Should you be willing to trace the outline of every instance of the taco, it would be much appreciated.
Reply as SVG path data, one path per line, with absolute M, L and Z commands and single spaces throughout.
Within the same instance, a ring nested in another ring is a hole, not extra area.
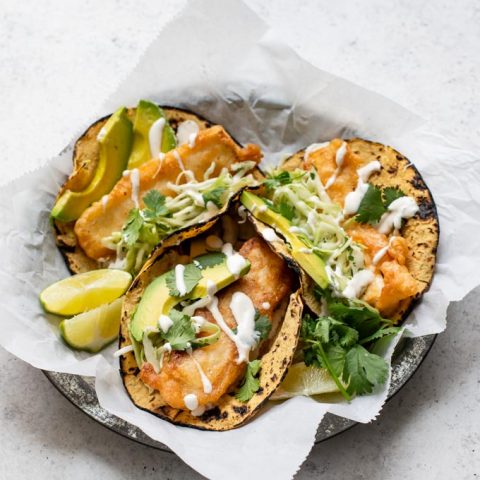
M 398 326 L 432 282 L 439 235 L 439 225 L 434 200 L 422 177 L 409 160 L 392 148 L 381 144 L 356 138 L 349 140 L 335 139 L 329 142 L 312 145 L 289 158 L 278 168 L 270 171 L 261 188 L 241 194 L 242 203 L 256 220 L 270 225 L 286 244 L 289 254 L 299 267 L 302 279 L 302 296 L 310 311 L 305 314 L 302 324 L 301 346 L 296 356 L 299 361 L 328 370 L 338 389 L 347 399 L 356 394 L 368 393 L 386 379 L 388 368 L 383 359 L 373 353 L 382 339 L 398 332 Z
M 268 244 L 245 217 L 245 212 L 232 205 L 228 212 L 188 231 L 168 237 L 155 251 L 133 283 L 125 298 L 121 323 L 119 347 L 121 373 L 126 390 L 136 406 L 173 423 L 208 430 L 222 431 L 238 427 L 253 416 L 280 384 L 292 360 L 298 339 L 302 307 L 297 276 L 283 255 L 282 245 L 277 249 Z
M 171 107 L 161 108 L 149 101 L 141 100 L 136 108 L 121 108 L 111 115 L 94 122 L 76 142 L 73 153 L 73 172 L 59 191 L 52 213 L 56 241 L 73 274 L 106 267 L 113 267 L 137 273 L 156 244 L 173 232 L 207 220 L 218 213 L 244 186 L 255 184 L 256 166 L 261 159 L 261 152 L 256 145 L 239 146 L 222 126 L 212 124 L 194 113 Z

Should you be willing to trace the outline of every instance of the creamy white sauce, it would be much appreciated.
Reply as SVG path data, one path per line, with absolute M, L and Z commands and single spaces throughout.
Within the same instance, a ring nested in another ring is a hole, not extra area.
M 159 118 L 152 124 L 149 130 L 149 142 L 150 152 L 151 158 L 158 158 L 161 152 L 161 148 L 163 137 L 163 133 L 166 122 L 164 118 Z
M 281 240 L 277 235 L 273 229 L 269 227 L 265 228 L 261 231 L 261 234 L 266 241 L 271 242 L 281 241 Z
M 185 266 L 181 264 L 177 264 L 175 268 L 175 281 L 176 287 L 179 293 L 179 296 L 183 296 L 186 294 L 187 290 L 184 276 Z
M 172 347 L 170 343 L 168 342 L 166 342 L 161 348 L 163 352 L 170 352 L 172 351 Z
M 308 254 L 312 254 L 313 253 L 313 249 L 309 248 L 303 248 L 299 249 L 299 252 Z
M 238 208 L 238 216 L 239 216 L 241 220 L 238 221 L 239 224 L 242 224 L 246 222 L 247 220 L 246 208 L 242 205 Z
M 203 370 L 199 362 L 194 357 L 191 349 L 188 349 L 187 352 L 194 363 L 199 374 L 202 382 L 203 390 L 205 394 L 208 394 L 212 392 L 212 385 L 210 381 Z
M 198 124 L 194 121 L 190 120 L 182 121 L 178 126 L 176 134 L 177 140 L 178 145 L 188 144 L 192 147 L 194 146 L 191 143 L 194 143 L 197 136 L 199 132 L 199 128 Z M 193 137 L 193 142 L 191 141 Z
M 368 189 L 368 183 L 366 183 L 371 175 L 375 172 L 378 172 L 381 168 L 380 162 L 376 161 L 372 161 L 357 170 L 358 179 L 356 189 L 345 197 L 344 208 L 343 214 L 348 215 L 352 215 L 356 213 Z
M 101 142 L 104 138 L 106 134 L 106 129 L 104 125 L 100 130 L 97 136 L 97 141 Z
M 388 244 L 384 247 L 379 250 L 374 256 L 372 261 L 372 265 L 375 266 L 378 264 L 385 255 L 390 247 L 392 242 L 396 237 L 392 235 L 389 240 Z
M 344 158 L 347 151 L 347 143 L 343 142 L 342 144 L 336 152 L 335 159 L 337 167 L 332 175 L 328 180 L 325 185 L 325 189 L 330 188 L 335 182 L 342 168 L 344 162 Z
M 198 408 L 199 405 L 197 396 L 194 394 L 188 394 L 184 396 L 184 401 L 186 408 L 192 411 Z
M 133 345 L 128 345 L 114 352 L 113 356 L 117 358 L 125 354 L 133 351 Z
M 359 298 L 369 284 L 373 281 L 374 277 L 374 273 L 370 270 L 365 269 L 358 272 L 349 280 L 345 289 L 343 290 L 342 295 L 347 298 L 351 299 L 355 298 Z
M 193 133 L 189 135 L 189 139 L 188 144 L 189 145 L 191 149 L 192 148 L 195 146 L 196 139 L 197 137 L 197 133 Z
M 108 193 L 107 195 L 103 195 L 101 199 L 102 209 L 104 213 L 106 212 L 106 208 L 108 203 L 109 197 Z
M 375 160 L 370 162 L 364 166 L 358 169 L 357 170 L 357 175 L 366 183 L 372 174 L 381 170 L 381 165 L 379 161 Z
M 206 318 L 200 315 L 196 315 L 191 317 L 195 330 L 196 333 L 200 333 L 199 332 L 201 328 L 206 322 Z
M 185 171 L 185 168 L 183 162 L 179 153 L 176 149 L 174 151 L 173 149 L 173 154 L 177 161 L 179 166 L 182 171 Z
M 217 324 L 230 339 L 235 343 L 238 353 L 237 364 L 248 361 L 250 350 L 255 346 L 258 339 L 258 332 L 255 332 L 255 309 L 253 304 L 249 297 L 242 292 L 235 292 L 232 297 L 230 308 L 234 317 L 237 322 L 237 331 L 236 335 L 226 323 L 221 313 L 218 308 L 218 299 L 215 295 L 207 307 L 213 316 Z
M 173 322 L 169 316 L 161 314 L 158 321 L 159 326 L 163 333 L 167 333 L 173 324 Z
M 321 149 L 325 148 L 329 146 L 330 142 L 324 142 L 322 143 L 316 143 L 312 144 L 306 148 L 304 158 L 305 161 L 307 161 L 310 155 L 314 152 Z
M 123 178 L 128 178 L 130 175 L 131 171 L 129 170 L 124 170 L 122 173 Z
M 402 219 L 412 218 L 418 211 L 418 205 L 412 197 L 404 196 L 393 201 L 388 207 L 388 211 L 382 215 L 379 224 L 377 228 L 380 233 L 387 234 L 393 229 L 398 230 L 402 227 Z
M 299 227 L 293 226 L 292 225 L 289 229 L 289 232 L 296 234 L 304 233 L 303 229 Z
M 214 171 L 216 166 L 216 162 L 211 162 L 211 163 L 207 170 L 205 171 L 204 176 L 204 180 L 205 180 L 209 179 L 211 175 L 212 175 Z
M 263 310 L 269 310 L 271 306 L 269 302 L 263 302 L 261 306 Z
M 130 178 L 131 184 L 131 198 L 134 203 L 136 208 L 139 208 L 139 198 L 140 180 L 139 169 L 135 168 L 131 170 Z
M 262 212 L 266 212 L 268 209 L 267 205 L 260 205 L 262 206 L 258 207 L 258 211 L 264 213 Z
M 108 264 L 108 268 L 111 269 L 118 269 L 122 270 L 125 269 L 126 265 L 126 258 L 119 258 L 117 257 L 116 259 Z
M 246 267 L 246 259 L 241 255 L 237 252 L 235 252 L 233 248 L 231 243 L 225 243 L 222 248 L 222 252 L 227 256 L 227 267 L 230 272 L 236 277 L 238 277 L 243 269 Z
M 206 239 L 206 246 L 211 249 L 216 250 L 221 250 L 223 246 L 223 242 L 221 238 L 216 235 L 208 235 Z
M 207 279 L 207 296 L 199 299 L 183 309 L 182 312 L 187 315 L 192 316 L 196 309 L 202 308 L 208 306 L 217 290 L 217 286 L 215 282 L 210 279 Z

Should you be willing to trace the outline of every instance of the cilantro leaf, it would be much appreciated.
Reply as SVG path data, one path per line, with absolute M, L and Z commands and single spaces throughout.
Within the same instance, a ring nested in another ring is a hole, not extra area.
M 259 341 L 265 340 L 268 336 L 272 327 L 272 325 L 268 317 L 260 314 L 257 309 L 255 317 L 255 331 L 260 332 Z
M 382 191 L 378 188 L 370 184 L 369 183 L 368 189 L 363 198 L 358 209 L 357 214 L 355 218 L 357 222 L 374 224 L 378 222 L 386 209 L 382 199 Z
M 209 201 L 213 203 L 220 209 L 223 205 L 222 198 L 225 191 L 227 190 L 226 187 L 216 187 L 202 194 L 205 203 L 206 205 Z
M 387 327 L 385 328 L 381 328 L 371 335 L 362 339 L 359 343 L 362 344 L 366 344 L 390 335 L 395 335 L 402 329 L 399 327 Z
M 282 201 L 278 206 L 278 213 L 279 213 L 284 217 L 291 221 L 294 217 L 295 213 L 295 211 L 294 207 L 290 204 L 284 201 Z
M 150 190 L 143 198 L 146 207 L 143 211 L 144 218 L 147 220 L 153 220 L 159 217 L 168 215 L 168 210 L 165 204 L 166 197 L 156 190 Z
M 125 242 L 128 246 L 133 246 L 140 236 L 140 232 L 144 222 L 143 218 L 141 217 L 139 209 L 135 208 L 130 211 L 126 222 L 122 230 L 122 235 Z
M 357 394 L 359 395 L 372 392 L 374 386 L 385 382 L 388 375 L 388 365 L 386 361 L 378 355 L 368 352 L 365 348 L 360 345 L 356 345 L 349 350 L 345 357 L 345 362 L 343 372 L 343 380 L 348 384 L 347 391 L 351 394 Z
M 264 182 L 265 187 L 269 190 L 273 190 L 279 187 L 279 186 L 288 184 L 292 182 L 292 177 L 288 171 L 282 171 L 277 174 L 269 175 L 267 179 Z
M 186 290 L 185 295 L 189 294 L 196 286 L 199 282 L 202 277 L 201 271 L 198 267 L 193 264 L 186 264 L 184 270 L 183 275 L 183 279 L 185 284 Z M 174 268 L 167 273 L 165 278 L 166 284 L 169 290 L 169 294 L 175 297 L 179 297 L 180 293 L 177 287 L 176 280 L 176 274 Z
M 195 258 L 194 261 L 197 266 L 202 269 L 206 269 L 217 265 L 225 261 L 226 255 L 220 252 L 215 252 L 213 253 L 209 253 Z
M 387 187 L 383 189 L 383 194 L 384 206 L 387 207 L 395 200 L 404 196 L 405 196 L 405 193 L 398 188 L 394 187 Z
M 191 342 L 195 339 L 196 334 L 191 317 L 173 309 L 167 314 L 173 323 L 166 333 L 161 331 L 160 333 L 163 339 L 170 344 L 173 350 L 185 350 L 191 346 Z
M 257 359 L 252 361 L 248 363 L 247 368 L 244 379 L 238 391 L 235 396 L 239 401 L 244 402 L 248 402 L 259 389 L 261 384 L 257 378 L 261 368 L 261 361 Z

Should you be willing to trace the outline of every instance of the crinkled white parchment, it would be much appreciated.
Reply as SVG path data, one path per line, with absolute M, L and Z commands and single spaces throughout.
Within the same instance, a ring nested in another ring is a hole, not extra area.
M 419 169 L 433 193 L 440 217 L 441 233 L 437 270 L 432 286 L 407 321 L 408 334 L 414 336 L 441 332 L 445 327 L 446 310 L 450 301 L 459 300 L 480 282 L 480 252 L 476 239 L 480 233 L 480 161 L 475 155 L 458 147 L 444 137 L 431 132 L 421 119 L 388 99 L 315 68 L 282 43 L 248 7 L 236 0 L 193 0 L 178 17 L 164 28 L 133 70 L 104 105 L 101 113 L 109 113 L 121 105 L 135 105 L 139 98 L 148 98 L 162 104 L 188 108 L 215 122 L 222 123 L 239 141 L 259 143 L 265 153 L 265 163 L 272 165 L 286 155 L 315 142 L 338 136 L 358 136 L 392 145 L 407 156 Z M 110 350 L 94 356 L 71 351 L 58 338 L 55 319 L 45 317 L 38 303 L 38 293 L 44 287 L 68 274 L 50 231 L 48 215 L 58 189 L 71 169 L 71 148 L 41 168 L 22 177 L 3 188 L 0 194 L 0 290 L 2 294 L 0 309 L 3 325 L 0 345 L 37 368 L 87 375 L 97 375 L 96 388 L 101 405 L 112 413 L 139 427 L 152 438 L 166 444 L 195 469 L 212 479 L 268 478 L 289 479 L 305 459 L 313 444 L 317 427 L 326 411 L 366 423 L 377 415 L 386 399 L 388 384 L 369 396 L 354 399 L 350 404 L 320 404 L 309 398 L 295 398 L 267 409 L 252 422 L 237 430 L 221 433 L 197 431 L 172 425 L 135 408 L 126 395 Z M 385 358 L 391 358 L 393 343 L 385 351 Z

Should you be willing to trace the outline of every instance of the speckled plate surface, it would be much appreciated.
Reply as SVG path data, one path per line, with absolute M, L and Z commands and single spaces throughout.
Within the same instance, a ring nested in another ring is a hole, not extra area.
M 94 387 L 94 378 L 68 374 L 44 371 L 45 375 L 60 392 L 71 402 L 81 410 L 99 423 L 116 432 L 135 441 L 164 451 L 172 452 L 167 446 L 150 438 L 138 428 L 104 410 L 99 404 Z M 436 334 L 413 339 L 403 339 L 397 347 L 392 364 L 392 379 L 389 392 L 389 399 L 399 391 L 413 375 L 427 355 L 435 340 Z M 316 439 L 317 443 L 328 439 L 354 426 L 356 422 L 327 413 L 318 428 Z

